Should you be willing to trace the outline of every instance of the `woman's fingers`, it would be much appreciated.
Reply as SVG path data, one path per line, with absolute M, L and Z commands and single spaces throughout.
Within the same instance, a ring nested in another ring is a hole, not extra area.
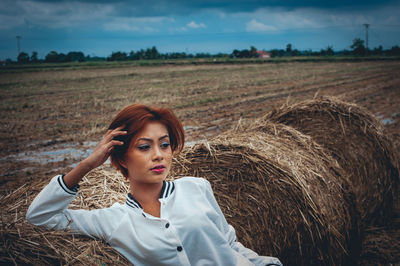
M 118 141 L 114 140 L 110 142 L 105 146 L 106 154 L 107 157 L 111 154 L 114 149 L 115 145 L 120 146 L 124 144 L 122 141 Z
M 87 159 L 90 164 L 93 165 L 93 168 L 97 167 L 105 162 L 114 148 L 115 144 L 119 146 L 125 144 L 121 141 L 115 140 L 113 140 L 106 143 L 99 143 L 98 145 L 92 153 Z
M 121 126 L 114 129 L 107 130 L 102 139 L 97 145 L 91 155 L 86 159 L 93 168 L 95 168 L 104 163 L 110 155 L 113 149 L 116 145 L 120 146 L 124 144 L 122 141 L 112 139 L 116 136 L 122 135 L 126 135 L 128 131 L 124 131 L 120 130 L 123 129 L 124 125 Z
M 115 140 L 114 140 L 110 141 L 110 142 L 106 144 L 106 148 L 108 151 L 110 147 L 111 148 L 115 146 L 115 145 L 122 146 L 124 143 L 121 141 Z
M 109 134 L 114 131 L 119 131 L 125 127 L 125 125 L 122 125 L 118 127 L 113 129 L 108 129 L 104 135 L 105 136 Z
M 121 129 L 125 128 L 124 127 L 123 125 L 112 130 L 108 130 L 104 136 L 103 139 L 107 142 L 111 141 L 114 137 L 121 135 L 126 135 L 127 133 L 127 131 L 122 131 Z

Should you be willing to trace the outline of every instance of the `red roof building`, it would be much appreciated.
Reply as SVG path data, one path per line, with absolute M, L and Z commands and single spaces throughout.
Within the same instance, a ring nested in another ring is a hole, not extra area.
M 258 58 L 268 58 L 272 57 L 269 55 L 271 54 L 262 50 L 259 50 L 257 51 L 256 52 L 258 56 Z

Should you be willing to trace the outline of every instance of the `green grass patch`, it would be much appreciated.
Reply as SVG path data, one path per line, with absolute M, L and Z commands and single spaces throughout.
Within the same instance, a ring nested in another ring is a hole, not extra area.
M 217 58 L 195 59 L 171 59 L 141 60 L 119 61 L 99 61 L 79 62 L 57 63 L 43 63 L 21 64 L 16 64 L 0 66 L 0 73 L 30 72 L 56 70 L 68 69 L 73 70 L 97 68 L 115 68 L 124 67 L 147 66 L 176 65 L 196 65 L 219 64 L 265 64 L 276 63 L 299 62 L 351 62 L 374 61 L 396 61 L 400 60 L 400 57 L 396 56 L 370 56 L 366 57 L 346 56 L 299 56 L 295 57 L 278 57 L 266 59 L 258 58 Z

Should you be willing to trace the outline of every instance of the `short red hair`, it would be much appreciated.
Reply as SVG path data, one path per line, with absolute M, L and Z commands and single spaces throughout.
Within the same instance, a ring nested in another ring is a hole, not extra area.
M 124 144 L 120 146 L 116 145 L 111 155 L 111 164 L 117 169 L 126 177 L 128 177 L 128 170 L 124 167 L 121 164 L 132 140 L 135 136 L 138 133 L 143 129 L 148 122 L 157 121 L 165 125 L 168 131 L 169 135 L 171 148 L 174 153 L 178 153 L 183 149 L 184 143 L 184 130 L 180 121 L 173 112 L 172 110 L 165 108 L 157 108 L 139 104 L 133 104 L 126 107 L 118 113 L 111 123 L 108 129 L 114 129 L 123 125 L 124 125 L 124 128 L 120 130 L 128 131 L 126 135 L 121 135 L 113 138 L 124 142 Z

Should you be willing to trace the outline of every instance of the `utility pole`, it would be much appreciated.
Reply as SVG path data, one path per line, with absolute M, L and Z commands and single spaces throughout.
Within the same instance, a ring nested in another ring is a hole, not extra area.
M 370 24 L 362 24 L 365 26 L 366 34 L 366 53 L 368 53 L 368 29 Z
M 19 56 L 20 52 L 20 39 L 23 37 L 19 36 L 16 36 L 17 42 L 18 55 L 16 56 Z

